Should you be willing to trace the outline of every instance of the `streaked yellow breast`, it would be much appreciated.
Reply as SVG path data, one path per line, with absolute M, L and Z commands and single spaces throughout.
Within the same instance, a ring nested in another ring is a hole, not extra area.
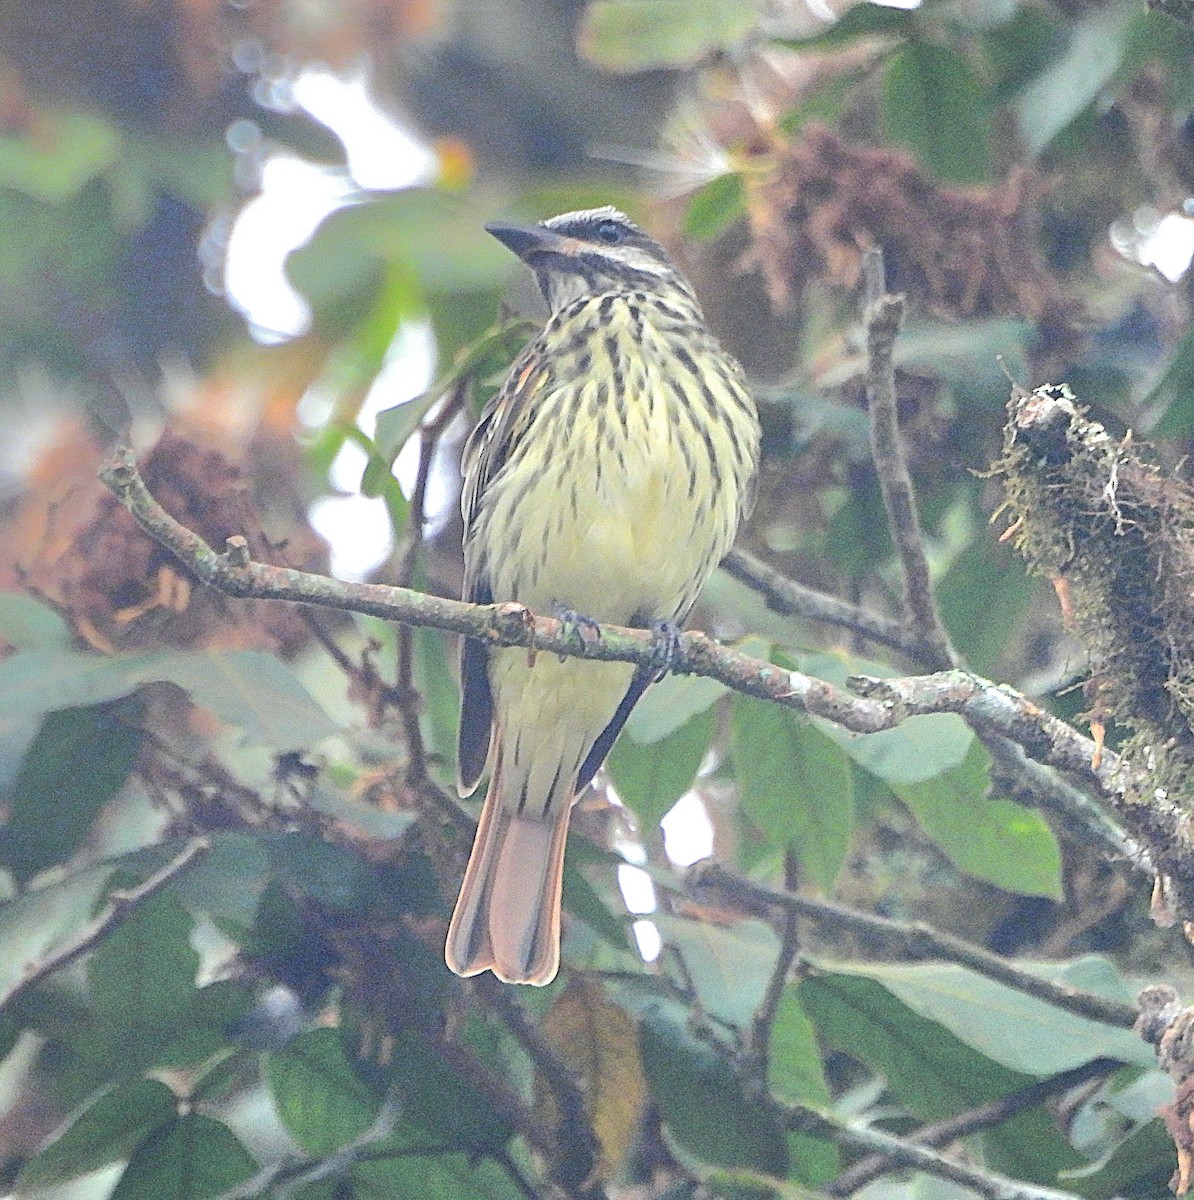
M 559 604 L 606 622 L 623 623 L 682 617 L 733 540 L 757 458 L 758 430 L 753 407 L 738 383 L 732 365 L 701 324 L 691 337 L 691 317 L 670 307 L 658 311 L 638 294 L 596 297 L 573 319 L 586 322 L 543 374 L 518 441 L 483 497 L 470 552 L 484 554 L 495 600 L 515 599 L 542 611 Z

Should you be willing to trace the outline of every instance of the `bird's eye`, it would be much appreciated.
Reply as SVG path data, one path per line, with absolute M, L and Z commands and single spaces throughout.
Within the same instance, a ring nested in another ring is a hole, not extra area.
M 607 219 L 598 223 L 595 231 L 598 238 L 603 242 L 611 245 L 619 243 L 623 238 L 625 230 L 619 222 Z

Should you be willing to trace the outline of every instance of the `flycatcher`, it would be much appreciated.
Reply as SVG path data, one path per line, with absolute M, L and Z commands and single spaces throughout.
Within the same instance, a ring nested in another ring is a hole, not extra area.
M 489 225 L 490 232 L 532 268 L 551 313 L 543 332 L 524 349 L 466 444 L 463 461 L 464 599 L 477 603 L 517 601 L 536 611 L 654 630 L 662 640 L 675 634 L 752 506 L 761 432 L 740 368 L 710 333 L 693 290 L 663 249 L 619 211 L 608 207 L 564 214 L 531 226 Z M 473 792 L 488 762 L 492 772 L 475 841 L 447 937 L 446 961 L 461 976 L 489 970 L 506 982 L 546 985 L 558 971 L 562 872 L 570 807 L 601 765 L 631 710 L 659 669 L 542 654 L 530 659 L 525 648 L 490 649 L 475 639 L 462 642 L 458 784 L 462 797 Z

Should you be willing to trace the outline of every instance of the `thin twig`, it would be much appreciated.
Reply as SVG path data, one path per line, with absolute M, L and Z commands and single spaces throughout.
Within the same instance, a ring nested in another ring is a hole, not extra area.
M 541 1193 L 531 1182 L 521 1168 L 515 1161 L 507 1148 L 503 1147 L 491 1155 L 494 1159 L 506 1172 L 521 1194 L 528 1200 L 540 1200 Z
M 584 1095 L 572 1073 L 537 1027 L 529 1020 L 525 1011 L 510 989 L 488 975 L 473 981 L 476 992 L 486 1006 L 497 1015 L 523 1047 L 550 1091 L 559 1114 L 557 1125 L 559 1152 L 553 1159 L 553 1178 L 578 1185 L 591 1176 L 600 1149 L 586 1107 Z
M 886 294 L 882 251 L 874 246 L 864 257 L 866 292 L 864 315 L 867 345 L 866 387 L 870 417 L 871 449 L 904 582 L 906 612 L 909 630 L 922 648 L 921 654 L 932 669 L 947 669 L 957 662 L 938 610 L 913 489 L 899 429 L 893 348 L 904 317 L 904 297 Z
M 41 959 L 28 964 L 19 979 L 0 995 L 0 1013 L 16 1002 L 50 975 L 73 962 L 93 948 L 143 904 L 163 890 L 185 871 L 197 863 L 210 849 L 210 840 L 202 835 L 188 842 L 179 854 L 135 887 L 111 891 L 103 908 L 74 938 Z
M 357 677 L 359 673 L 356 665 L 324 627 L 320 619 L 311 610 L 299 609 L 299 616 L 315 638 L 340 670 L 351 678 Z
M 1071 832 L 1078 830 L 1093 844 L 1101 845 L 1119 861 L 1150 877 L 1154 875 L 1151 857 L 1141 843 L 1129 836 L 1120 825 L 1089 796 L 1069 783 L 1062 776 L 1027 757 L 1023 749 L 1008 738 L 979 731 L 979 736 L 993 759 L 992 777 L 996 784 L 1020 803 L 1050 812 Z
M 1120 1069 L 1122 1064 L 1110 1059 L 1097 1058 L 1069 1070 L 1035 1081 L 996 1100 L 943 1120 L 927 1124 L 903 1136 L 904 1140 L 924 1146 L 938 1147 L 1003 1123 L 1055 1096 L 1092 1081 L 1101 1079 Z M 821 1191 L 832 1196 L 847 1196 L 896 1168 L 888 1156 L 876 1154 L 861 1159 L 824 1186 Z
M 972 1189 L 989 1200 L 1076 1200 L 1073 1194 L 1020 1181 L 950 1159 L 938 1152 L 873 1128 L 841 1123 L 809 1108 L 795 1105 L 776 1105 L 781 1121 L 791 1130 L 830 1140 L 843 1146 L 883 1156 L 893 1168 L 911 1168 L 961 1184 Z
M 820 926 L 881 938 L 885 944 L 898 947 L 906 956 L 918 959 L 937 959 L 961 965 L 999 982 L 1082 1017 L 1113 1026 L 1131 1028 L 1139 1013 L 1134 1005 L 1102 997 L 1050 981 L 969 942 L 937 930 L 922 922 L 905 922 L 866 913 L 841 904 L 766 887 L 732 873 L 713 860 L 704 860 L 689 871 L 689 891 L 696 895 L 713 893 L 717 898 L 754 915 L 762 915 L 775 908 L 813 920 Z
M 467 380 L 451 386 L 434 417 L 425 420 L 419 429 L 419 458 L 416 476 L 409 503 L 406 536 L 399 555 L 395 581 L 398 586 L 409 588 L 414 582 L 419 553 L 423 543 L 426 492 L 436 448 L 444 431 L 463 406 L 468 391 Z M 427 777 L 426 755 L 420 720 L 422 702 L 414 683 L 414 646 L 413 627 L 402 623 L 397 630 L 397 666 L 395 691 L 407 750 L 406 776 L 412 784 Z
M 744 551 L 735 549 L 720 564 L 728 574 L 749 586 L 761 596 L 769 609 L 781 615 L 793 615 L 849 630 L 869 640 L 911 656 L 919 654 L 923 648 L 921 642 L 900 623 L 874 613 L 847 601 L 818 592 L 787 577 L 772 567 Z
M 780 949 L 763 997 L 754 1016 L 750 1034 L 749 1048 L 754 1078 L 764 1079 L 768 1077 L 771 1033 L 790 971 L 799 951 L 798 932 L 798 914 L 788 908 L 784 913 Z M 784 853 L 784 876 L 785 888 L 790 890 L 796 888 L 796 856 L 789 850 Z

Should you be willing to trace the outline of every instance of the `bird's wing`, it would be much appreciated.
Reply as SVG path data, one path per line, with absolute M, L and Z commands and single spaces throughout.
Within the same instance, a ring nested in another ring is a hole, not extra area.
M 506 462 L 532 392 L 540 385 L 544 374 L 535 368 L 542 360 L 537 343 L 530 344 L 517 359 L 501 389 L 486 408 L 465 446 L 462 458 L 463 485 L 461 503 L 465 532 L 465 571 L 462 598 L 470 603 L 487 604 L 493 601 L 487 562 L 468 535 L 475 527 L 485 490 Z M 467 796 L 476 786 L 486 766 L 491 738 L 493 703 L 488 674 L 488 651 L 482 642 L 469 638 L 462 638 L 460 659 L 461 707 L 458 741 L 458 790 Z

